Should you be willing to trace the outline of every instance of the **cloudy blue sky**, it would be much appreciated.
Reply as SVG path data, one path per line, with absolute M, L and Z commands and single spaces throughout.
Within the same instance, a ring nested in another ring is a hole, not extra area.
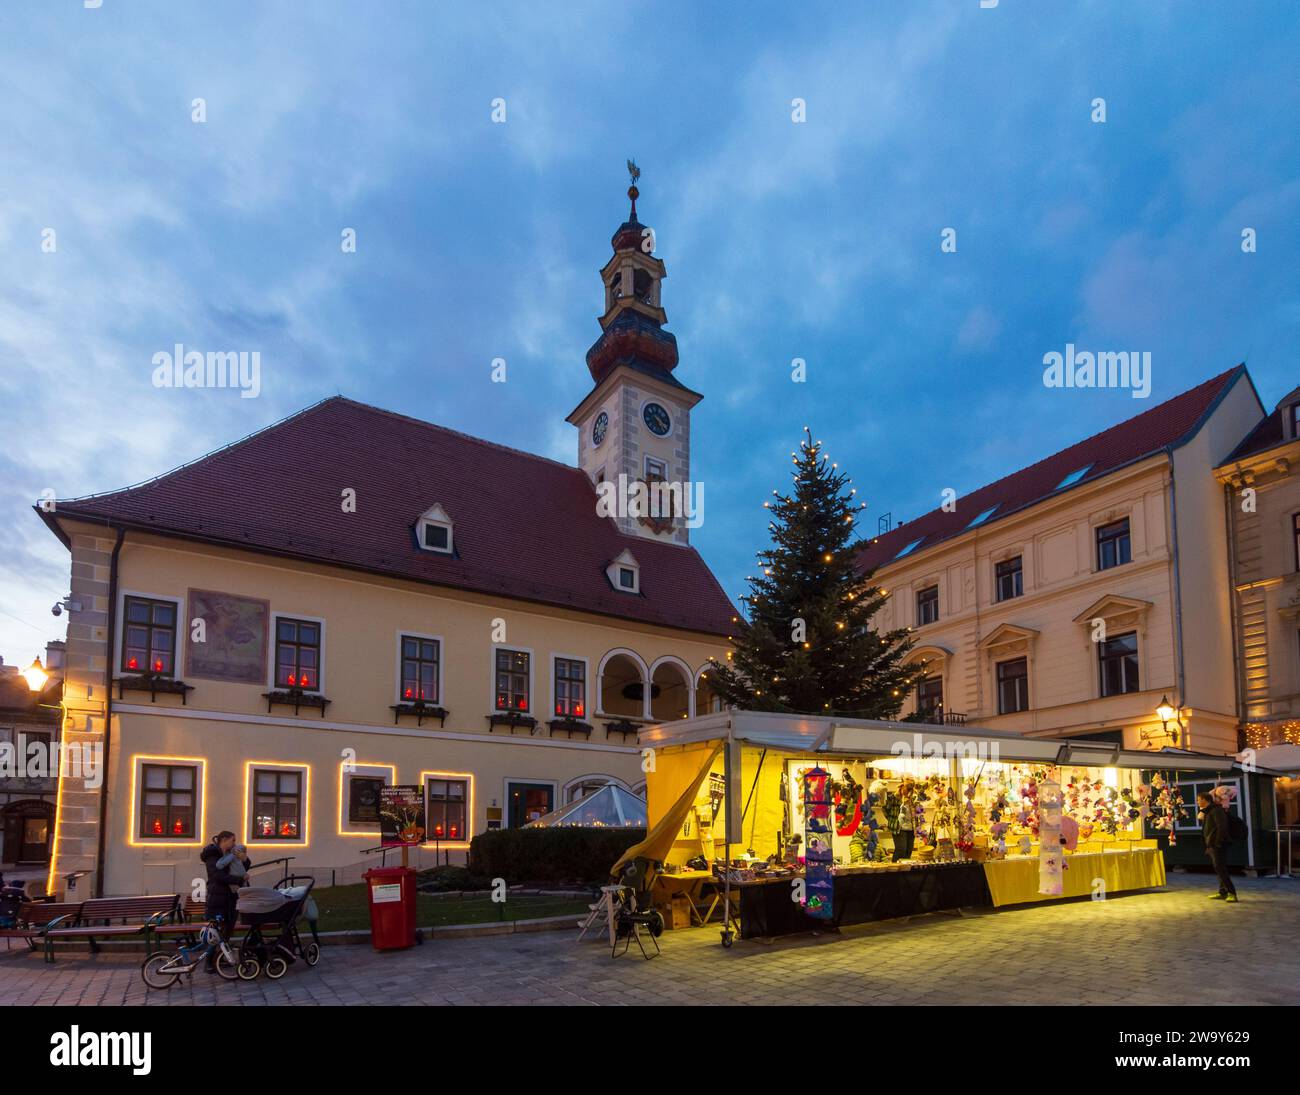
M 24 662 L 60 630 L 48 608 L 67 588 L 67 556 L 29 509 L 46 487 L 65 497 L 119 487 L 173 467 L 335 392 L 572 463 L 577 439 L 563 418 L 590 386 L 582 356 L 598 332 L 599 270 L 626 209 L 624 159 L 643 166 L 641 211 L 670 270 L 663 298 L 681 349 L 680 379 L 706 396 L 694 414 L 694 476 L 706 484 L 706 523 L 693 537 L 734 597 L 764 536 L 763 497 L 787 475 L 788 453 L 807 422 L 869 501 L 868 518 L 914 516 L 936 505 L 944 486 L 965 492 L 1245 360 L 1269 405 L 1300 381 L 1296 350 L 1300 326 L 1300 18 L 1293 3 L 980 2 L 551 4 L 181 2 L 9 0 L 0 15 L 0 655 Z M 1043 354 L 1066 345 L 1153 353 L 1153 394 L 1146 404 L 1121 391 L 1047 391 L 1041 381 Z M 261 350 L 263 393 L 157 391 L 151 384 L 152 354 L 180 342 L 191 348 Z M 488 382 L 494 357 L 508 360 L 508 384 Z M 793 357 L 808 361 L 808 383 L 790 383 Z M 940 233 L 956 228 L 957 253 L 941 253 Z M 357 230 L 357 253 L 340 251 L 343 228 Z M 1245 227 L 1259 234 L 1254 255 L 1239 246 Z M 506 124 L 492 124 L 494 98 L 506 100 Z M 791 122 L 793 99 L 806 100 L 806 123 Z M 1093 99 L 1106 99 L 1106 123 L 1091 121 Z M 207 122 L 191 121 L 193 99 L 206 100 Z

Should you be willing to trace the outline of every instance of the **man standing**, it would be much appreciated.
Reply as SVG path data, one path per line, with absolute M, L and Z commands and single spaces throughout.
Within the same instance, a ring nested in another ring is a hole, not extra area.
M 1201 810 L 1203 839 L 1206 853 L 1213 866 L 1219 882 L 1218 893 L 1210 895 L 1211 899 L 1238 902 L 1238 897 L 1227 867 L 1226 856 L 1229 839 L 1229 825 L 1227 813 L 1208 792 L 1201 792 L 1196 797 Z

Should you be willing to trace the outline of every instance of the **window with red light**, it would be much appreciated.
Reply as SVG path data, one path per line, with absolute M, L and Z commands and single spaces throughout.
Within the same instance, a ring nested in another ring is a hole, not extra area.
M 124 604 L 124 624 L 121 671 L 126 672 L 149 672 L 169 676 L 173 675 L 177 613 L 176 602 L 127 595 Z
M 277 619 L 276 662 L 276 687 L 297 687 L 306 690 L 320 690 L 319 672 L 321 649 L 321 625 L 316 622 L 282 617 Z
M 302 771 L 258 769 L 253 771 L 254 795 L 252 840 L 301 840 Z
M 467 798 L 467 780 L 429 779 L 426 784 L 427 790 L 427 840 L 467 840 L 466 824 Z
M 530 655 L 526 652 L 507 650 L 496 650 L 496 676 L 495 705 L 497 710 L 528 711 L 529 705 Z
M 555 658 L 555 712 L 556 716 L 580 719 L 585 717 L 586 666 L 584 661 L 562 658 Z
M 197 767 L 191 766 L 144 764 L 141 769 L 140 828 L 139 836 L 143 839 L 168 840 L 195 839 L 195 813 L 197 786 Z
M 409 702 L 422 701 L 433 703 L 439 702 L 439 677 L 440 643 L 436 640 L 402 636 L 401 700 Z

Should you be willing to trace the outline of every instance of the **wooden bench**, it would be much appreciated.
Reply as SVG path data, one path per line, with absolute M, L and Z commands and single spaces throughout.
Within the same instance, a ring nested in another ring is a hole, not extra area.
M 93 954 L 99 951 L 97 938 L 120 938 L 142 935 L 146 937 L 146 950 L 151 949 L 149 937 L 155 928 L 177 921 L 181 914 L 181 898 L 176 894 L 91 899 L 82 903 L 71 924 L 49 923 L 39 935 L 44 940 L 45 962 L 53 963 L 53 943 L 62 940 L 86 939 Z
M 36 949 L 37 941 L 48 927 L 64 922 L 74 923 L 82 907 L 82 902 L 23 902 L 20 908 L 17 926 L 0 930 L 0 938 L 6 939 L 6 949 L 10 939 L 23 939 L 32 950 Z
M 199 933 L 208 921 L 205 903 L 194 899 L 184 899 L 181 903 L 179 919 L 169 923 L 158 923 L 151 925 L 146 934 L 146 949 L 151 954 L 155 952 L 154 941 L 168 937 L 180 937 L 189 942 L 197 942 Z

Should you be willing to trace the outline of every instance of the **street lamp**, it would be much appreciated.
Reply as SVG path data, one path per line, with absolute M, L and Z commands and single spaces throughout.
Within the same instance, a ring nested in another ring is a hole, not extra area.
M 1161 721 L 1165 734 L 1169 736 L 1168 723 L 1174 719 L 1178 712 L 1170 703 L 1166 693 L 1156 709 L 1156 715 Z M 1176 730 L 1172 736 L 1173 744 L 1178 745 L 1178 734 Z
M 29 667 L 21 672 L 27 683 L 30 691 L 34 693 L 40 693 L 44 688 L 50 676 L 41 663 L 38 656 Z

